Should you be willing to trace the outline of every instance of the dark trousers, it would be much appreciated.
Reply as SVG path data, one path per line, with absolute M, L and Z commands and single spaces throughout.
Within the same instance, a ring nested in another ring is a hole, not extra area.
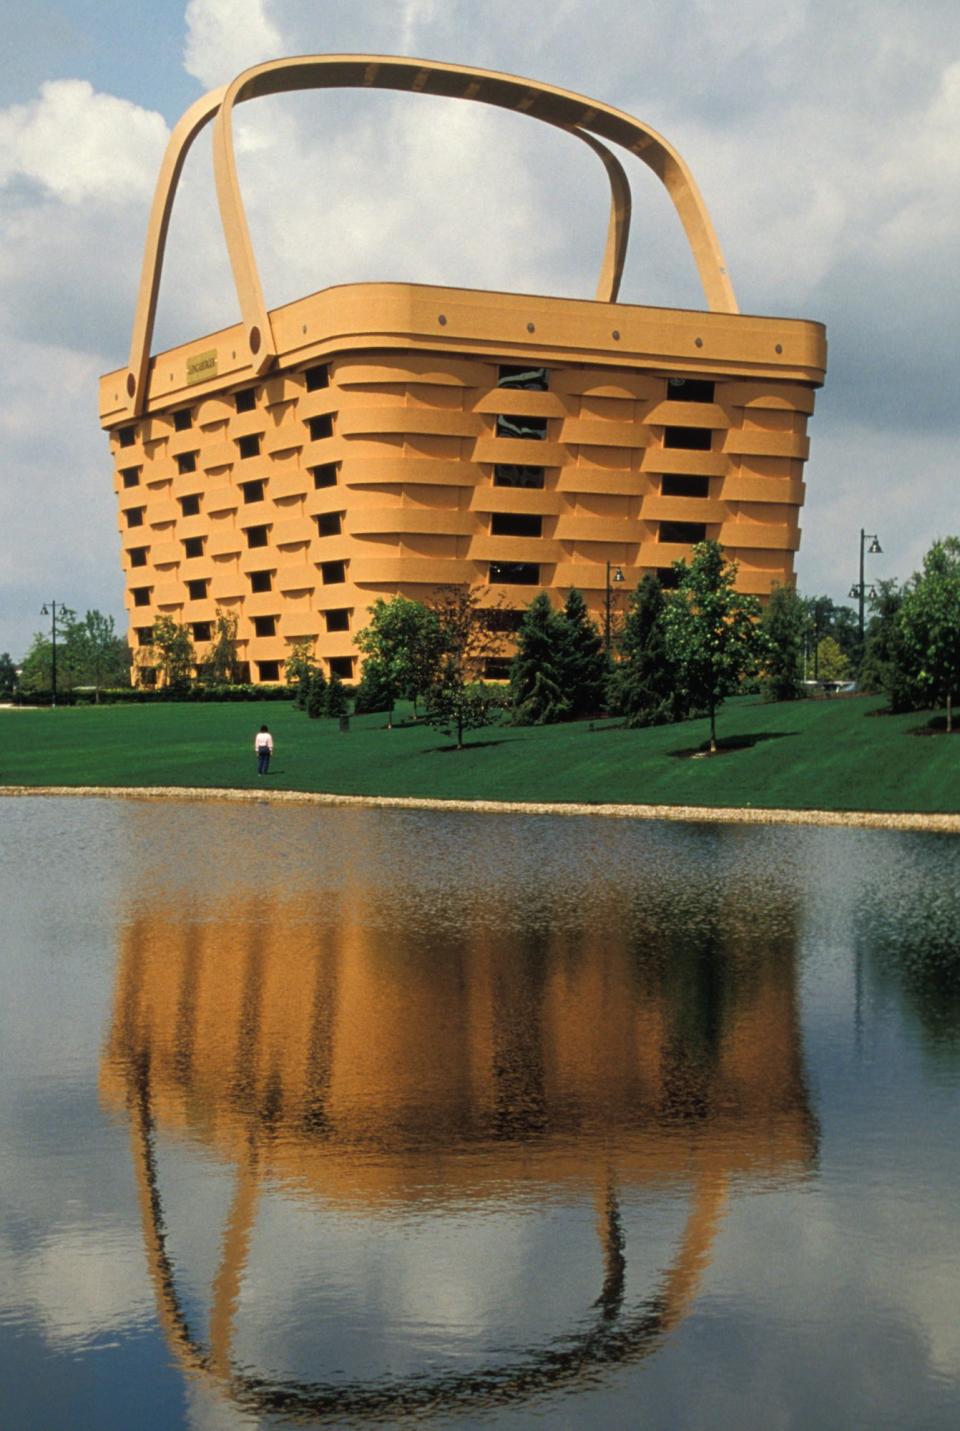
M 270 761 L 270 750 L 266 746 L 258 749 L 257 753 L 258 761 L 258 775 L 268 774 Z

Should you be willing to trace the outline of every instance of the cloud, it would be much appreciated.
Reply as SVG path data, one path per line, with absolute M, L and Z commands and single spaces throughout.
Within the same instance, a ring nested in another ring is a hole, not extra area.
M 281 32 L 267 16 L 264 0 L 189 0 L 185 14 L 187 31 L 184 55 L 184 68 L 207 88 L 228 82 L 246 68 L 265 59 L 281 57 L 288 52 Z

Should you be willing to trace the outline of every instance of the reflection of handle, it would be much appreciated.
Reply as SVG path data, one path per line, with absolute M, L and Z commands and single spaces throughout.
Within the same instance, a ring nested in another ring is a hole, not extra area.
M 239 1407 L 259 1414 L 357 1421 L 436 1411 L 514 1405 L 543 1392 L 577 1384 L 604 1366 L 637 1361 L 654 1351 L 688 1311 L 706 1266 L 726 1200 L 726 1179 L 719 1175 L 700 1179 L 679 1247 L 659 1293 L 624 1313 L 622 1307 L 626 1266 L 617 1198 L 612 1182 L 608 1182 L 599 1229 L 604 1257 L 604 1277 L 595 1324 L 526 1352 L 517 1362 L 405 1381 L 339 1382 L 272 1381 L 232 1370 L 230 1346 L 237 1298 L 249 1250 L 256 1210 L 258 1167 L 255 1124 L 250 1130 L 246 1161 L 238 1168 L 234 1200 L 223 1240 L 222 1263 L 214 1282 L 209 1353 L 192 1337 L 177 1294 L 173 1269 L 166 1247 L 166 1231 L 157 1173 L 148 1053 L 127 1069 L 132 1145 L 147 1258 L 161 1324 L 185 1371 L 204 1374 Z
M 736 313 L 737 306 L 713 227 L 691 174 L 677 152 L 653 130 L 623 112 L 553 86 L 494 72 L 430 61 L 359 55 L 328 55 L 270 61 L 247 70 L 224 89 L 213 91 L 189 109 L 171 136 L 158 180 L 149 225 L 126 383 L 128 415 L 143 411 L 150 346 L 167 228 L 179 177 L 187 152 L 201 129 L 216 115 L 214 162 L 221 214 L 243 320 L 248 353 L 247 371 L 262 372 L 276 356 L 277 350 L 263 296 L 238 183 L 232 133 L 234 105 L 253 98 L 311 88 L 382 88 L 473 100 L 520 112 L 576 135 L 598 153 L 608 173 L 612 194 L 610 224 L 597 298 L 615 302 L 625 258 L 630 216 L 630 189 L 623 169 L 600 139 L 620 144 L 646 163 L 663 182 L 679 215 L 699 271 L 710 310 Z

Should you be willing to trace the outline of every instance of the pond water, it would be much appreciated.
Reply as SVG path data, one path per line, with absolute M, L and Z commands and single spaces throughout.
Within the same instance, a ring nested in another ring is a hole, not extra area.
M 3 1001 L 0 1010 L 0 1424 L 23 1431 L 427 1424 L 439 1427 L 952 1427 L 960 1422 L 960 841 L 886 832 L 242 805 L 27 798 L 2 800 Z

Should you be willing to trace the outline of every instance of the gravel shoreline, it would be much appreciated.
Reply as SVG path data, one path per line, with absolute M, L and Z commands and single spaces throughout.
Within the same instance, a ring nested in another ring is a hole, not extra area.
M 221 801 L 418 810 L 455 811 L 513 815 L 595 816 L 610 818 L 715 823 L 851 827 L 960 834 L 960 813 L 939 813 L 797 810 L 771 808 L 555 802 L 469 800 L 332 794 L 283 790 L 188 787 L 158 787 L 0 786 L 0 796 L 73 796 L 151 800 Z

